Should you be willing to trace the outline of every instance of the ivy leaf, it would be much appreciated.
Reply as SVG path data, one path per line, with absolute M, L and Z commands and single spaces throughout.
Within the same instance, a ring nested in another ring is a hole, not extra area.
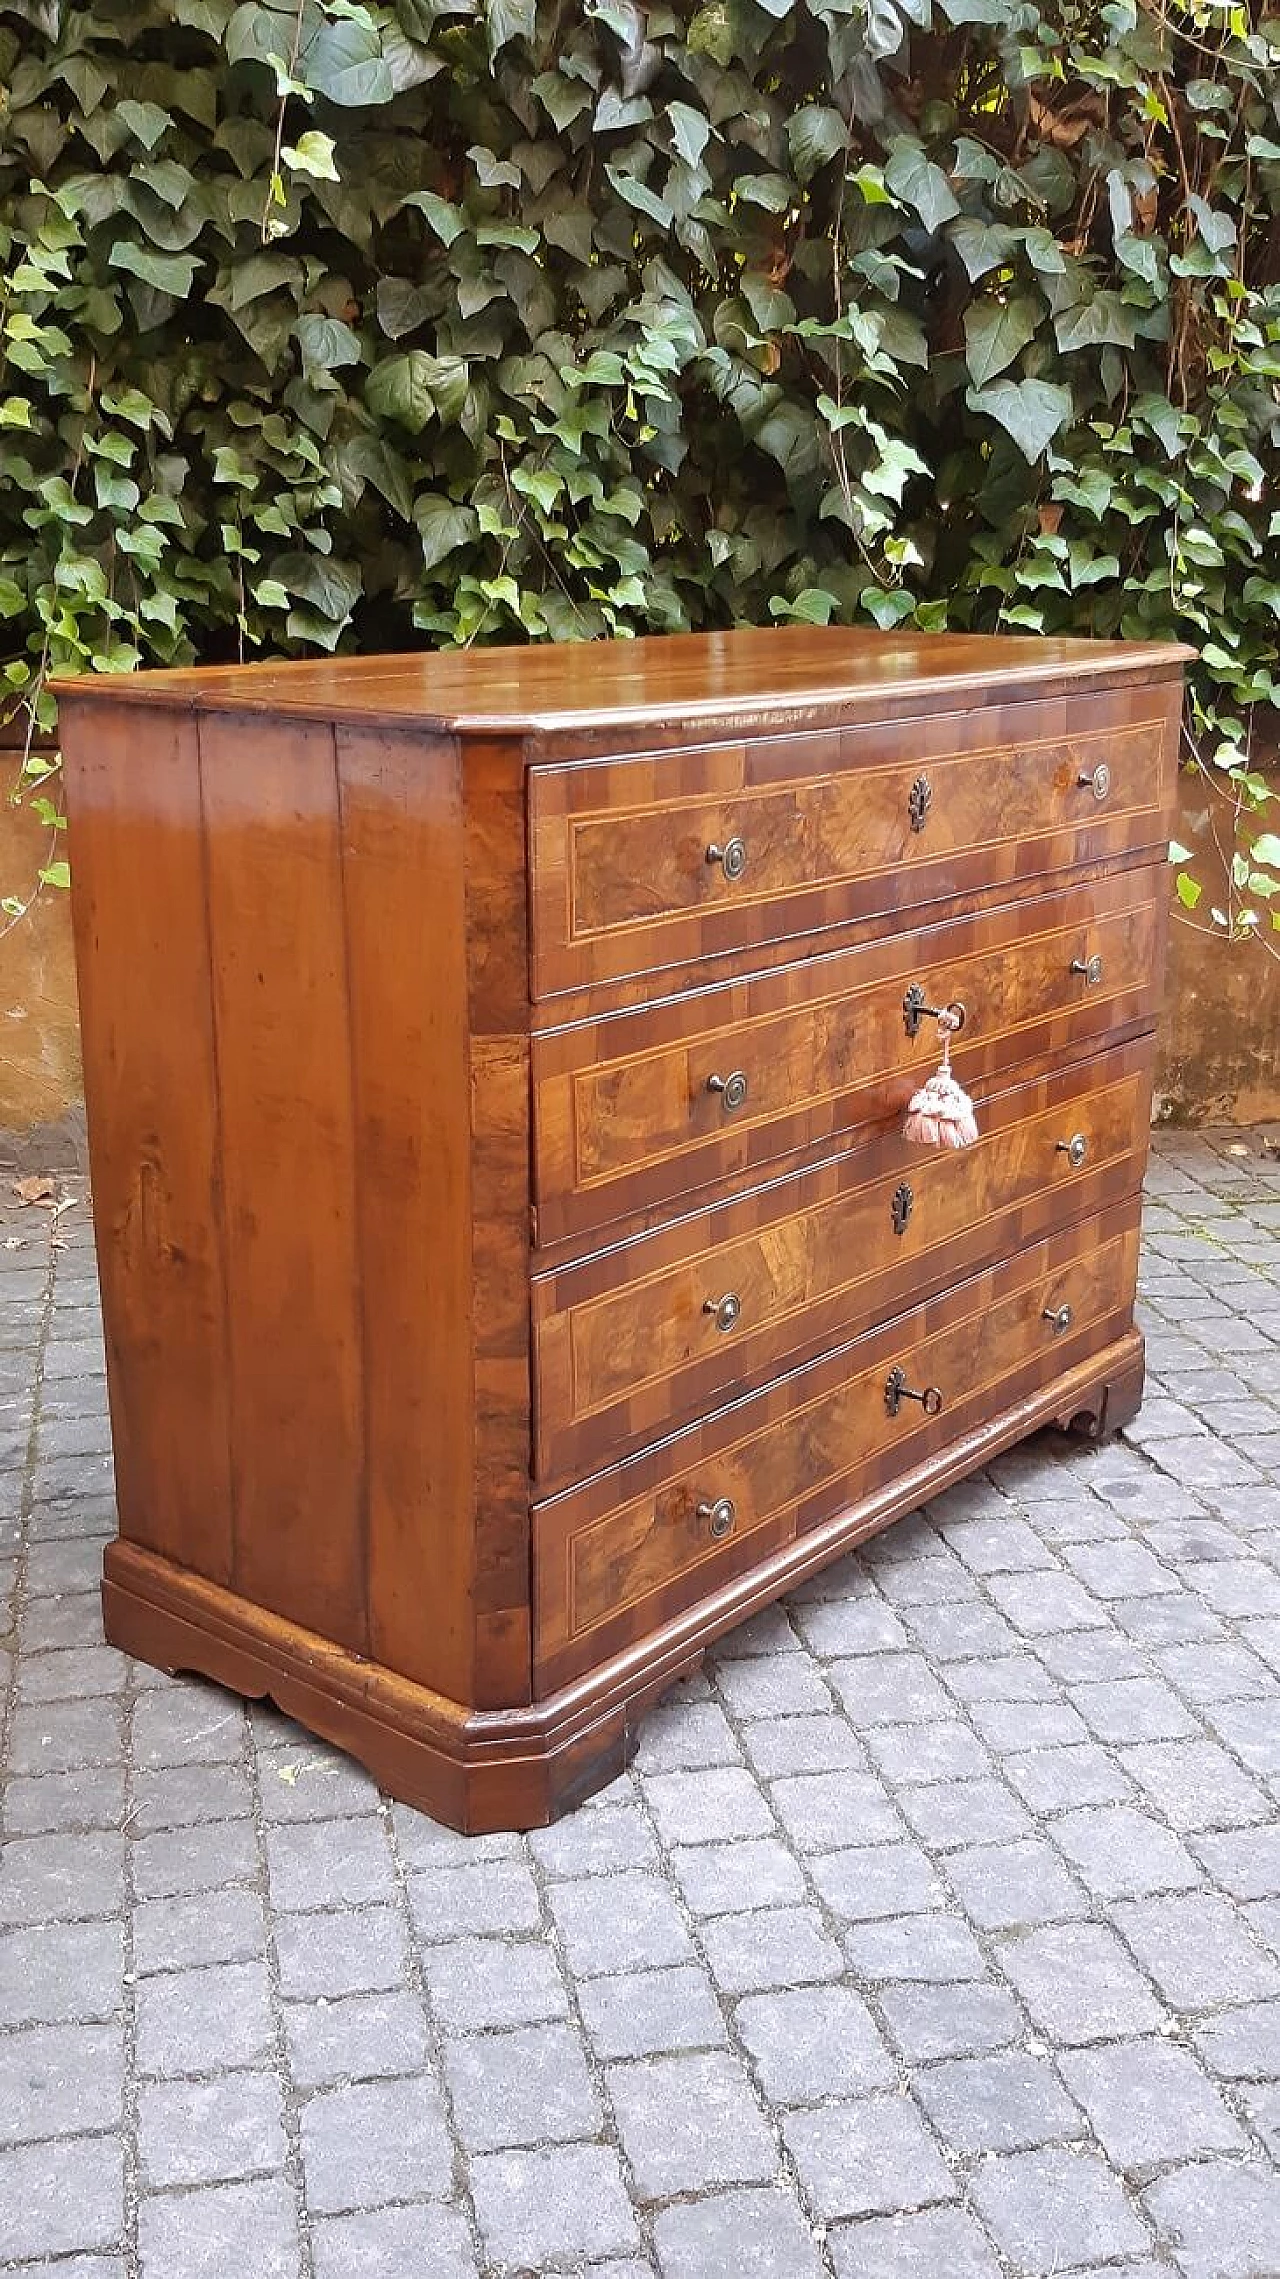
M 271 574 L 290 596 L 301 598 L 324 618 L 342 624 L 348 619 L 362 588 L 360 572 L 355 565 L 311 553 L 298 551 L 277 556 L 271 564 Z
M 967 365 L 973 382 L 980 389 L 1006 368 L 1035 336 L 1038 312 L 1034 303 L 1028 296 L 1018 296 L 1002 302 L 980 301 L 971 304 L 964 314 Z
M 157 105 L 127 98 L 116 104 L 114 115 L 128 128 L 129 132 L 149 150 L 153 149 L 167 129 L 171 129 L 174 123 L 171 113 Z
M 328 135 L 316 130 L 309 130 L 301 135 L 296 145 L 285 145 L 281 152 L 282 159 L 291 172 L 304 174 L 313 178 L 337 182 L 340 178 L 335 161 L 335 148 L 332 140 Z
M 485 11 L 490 62 L 514 39 L 521 38 L 532 45 L 536 32 L 536 0 L 486 0 Z
M 1203 891 L 1203 886 L 1188 873 L 1180 872 L 1175 880 L 1175 891 L 1182 906 L 1193 912 L 1200 901 Z
M 302 353 L 305 368 L 331 372 L 360 362 L 362 351 L 359 336 L 346 324 L 324 315 L 313 314 L 300 317 L 293 328 Z
M 671 123 L 673 143 L 680 157 L 691 167 L 699 166 L 712 132 L 710 121 L 683 101 L 673 101 L 666 106 L 667 116 Z
M 112 246 L 108 258 L 110 267 L 128 272 L 161 291 L 183 299 L 190 293 L 193 278 L 201 263 L 190 254 L 165 254 L 151 252 L 129 240 L 119 240 Z
M 885 170 L 885 180 L 890 190 L 917 212 L 927 231 L 935 231 L 947 220 L 959 214 L 960 207 L 942 170 L 929 159 L 921 144 L 903 137 L 893 145 Z
M 307 86 L 337 105 L 348 107 L 385 103 L 396 93 L 392 73 L 383 55 L 377 31 L 369 19 L 360 20 L 353 11 L 352 16 L 334 21 L 322 21 L 312 36 L 304 42 L 300 60 Z
M 996 420 L 1013 441 L 1030 464 L 1040 457 L 1073 413 L 1070 388 L 1034 379 L 1015 381 L 1002 379 L 981 390 L 970 389 L 965 397 L 970 408 Z
M 437 357 L 419 348 L 375 365 L 365 384 L 365 398 L 371 410 L 380 416 L 393 418 L 412 431 L 420 431 L 436 413 L 443 424 L 455 423 L 462 415 L 468 391 L 468 366 L 459 357 Z
M 1251 851 L 1254 862 L 1262 864 L 1274 869 L 1280 869 L 1280 835 L 1264 833 L 1253 842 Z
M 844 119 L 839 112 L 828 106 L 810 104 L 793 113 L 787 124 L 788 146 L 796 178 L 802 184 L 808 184 L 820 170 L 847 147 L 848 135 Z
M 421 539 L 423 566 L 428 572 L 475 537 L 479 522 L 475 509 L 443 496 L 429 494 L 419 497 L 414 508 L 414 520 Z

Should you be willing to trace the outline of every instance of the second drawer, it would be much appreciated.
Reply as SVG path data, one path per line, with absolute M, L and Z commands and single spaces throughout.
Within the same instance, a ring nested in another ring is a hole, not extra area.
M 896 1131 L 802 1173 L 792 1175 L 533 1280 L 536 1471 L 542 1479 L 599 1468 L 984 1264 L 1138 1188 L 1146 1155 L 1151 1079 L 1151 1040 L 1142 1038 L 979 1101 L 980 1143 L 962 1152 L 911 1147 Z

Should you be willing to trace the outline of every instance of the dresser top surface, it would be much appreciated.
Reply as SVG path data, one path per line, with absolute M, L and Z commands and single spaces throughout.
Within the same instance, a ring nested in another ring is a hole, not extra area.
M 885 706 L 909 700 L 958 706 L 994 695 L 1031 697 L 1066 684 L 1161 679 L 1176 675 L 1193 652 L 1167 644 L 1024 636 L 882 633 L 863 628 L 792 626 L 572 644 L 491 647 L 388 656 L 344 657 L 158 671 L 56 683 L 62 699 L 144 702 L 185 709 L 282 713 L 291 716 L 420 726 L 475 735 L 585 731 L 622 722 L 685 727 L 735 714 L 778 716 L 789 726 L 832 717 L 875 718 Z

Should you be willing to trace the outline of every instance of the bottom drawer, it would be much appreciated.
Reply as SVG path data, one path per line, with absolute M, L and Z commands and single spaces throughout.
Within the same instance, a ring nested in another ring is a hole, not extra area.
M 1132 1321 L 1140 1202 L 1138 1197 L 1013 1256 L 657 1445 L 533 1508 L 536 1690 L 546 1692 L 623 1649 L 796 1537 L 902 1475 L 1119 1337 Z

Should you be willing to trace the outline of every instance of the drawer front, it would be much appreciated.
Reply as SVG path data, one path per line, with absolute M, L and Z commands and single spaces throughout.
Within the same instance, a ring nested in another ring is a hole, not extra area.
M 682 1434 L 534 1509 L 535 1673 L 538 1690 L 549 1690 L 630 1644 L 744 1572 L 794 1537 L 867 1497 L 1119 1337 L 1131 1322 L 1137 1255 L 1138 1200 L 1038 1244 Z M 941 1395 L 937 1414 L 909 1396 L 928 1391 Z M 890 1382 L 901 1376 L 896 1404 Z
M 952 1055 L 962 1083 L 1057 1054 L 1153 1016 L 1167 891 L 1164 868 L 1133 870 L 980 915 L 916 930 L 646 1007 L 537 1034 L 532 1046 L 538 1234 L 542 1242 L 594 1228 L 871 1123 L 889 1123 L 939 1058 L 935 1021 L 912 1016 L 907 993 L 918 990 L 927 1006 L 963 1003 L 966 1018 Z
M 714 955 L 1000 883 L 1038 879 L 1082 864 L 1164 844 L 1176 736 L 1173 692 L 1157 687 L 795 736 L 758 738 L 530 772 L 534 994 L 541 995 Z
M 535 1469 L 542 1478 L 593 1470 L 677 1427 L 1007 1253 L 1137 1190 L 1147 1154 L 1152 1046 L 1146 1038 L 979 1101 L 979 1145 L 961 1151 L 921 1149 L 892 1135 L 565 1268 L 534 1277 Z

